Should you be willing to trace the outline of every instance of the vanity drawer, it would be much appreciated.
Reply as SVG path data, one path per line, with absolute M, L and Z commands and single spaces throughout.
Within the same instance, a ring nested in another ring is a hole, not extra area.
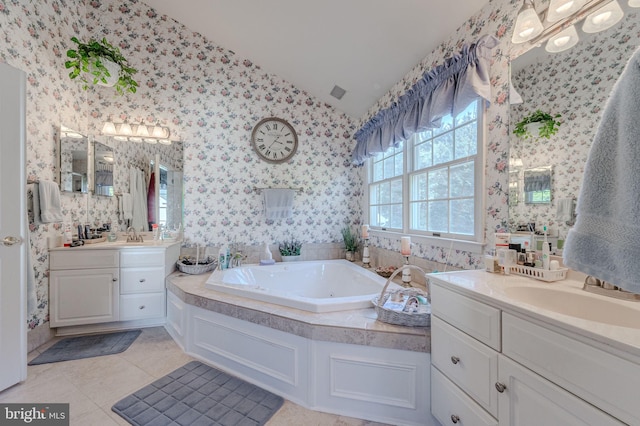
M 152 268 L 122 268 L 120 274 L 121 281 L 120 286 L 120 293 L 125 294 L 149 292 L 159 292 L 164 291 L 165 284 L 164 269 L 163 267 L 154 267 Z
M 503 313 L 503 353 L 509 357 L 572 393 L 628 424 L 640 424 L 640 404 L 638 404 L 638 389 L 640 389 L 640 365 L 631 362 L 599 349 L 512 315 Z
M 458 330 L 437 317 L 432 317 L 431 325 L 432 353 L 432 364 L 436 367 L 491 414 L 497 417 L 497 407 L 498 395 L 494 388 L 498 375 L 498 353 L 492 349 Z
M 126 294 L 120 296 L 120 321 L 150 318 L 164 317 L 165 313 L 165 292 L 160 293 Z
M 50 270 L 57 270 L 111 268 L 115 268 L 119 267 L 119 250 L 105 250 L 99 249 L 95 250 L 68 248 L 70 249 L 54 250 L 50 252 Z
M 437 369 L 431 366 L 431 411 L 433 416 L 443 425 L 450 425 L 454 423 L 464 425 L 493 426 L 497 426 L 498 422 L 485 411 L 467 395 L 448 379 Z
M 120 251 L 120 267 L 140 267 L 165 266 L 165 250 L 162 248 L 141 248 L 135 247 L 135 249 L 127 249 L 125 248 Z
M 489 346 L 500 352 L 501 341 L 500 330 L 500 310 L 476 301 L 447 289 L 439 285 L 432 280 L 431 281 L 432 314 L 444 320 L 450 324 Z

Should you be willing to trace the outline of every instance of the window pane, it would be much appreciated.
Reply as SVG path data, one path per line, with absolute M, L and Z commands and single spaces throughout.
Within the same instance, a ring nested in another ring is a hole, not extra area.
M 391 202 L 393 203 L 397 203 L 402 204 L 403 199 L 403 195 L 402 180 L 398 179 L 391 182 Z
M 440 128 L 436 129 L 434 129 L 433 133 L 434 135 L 438 135 L 448 131 L 452 129 L 453 127 L 453 118 L 450 114 L 442 118 Z
M 373 226 L 380 226 L 378 214 L 378 206 L 371 206 L 370 209 L 370 225 Z
M 394 157 L 389 157 L 384 159 L 384 179 L 388 178 L 393 177 L 395 172 Z
M 402 218 L 402 205 L 400 204 L 393 204 L 395 205 L 391 205 L 391 222 L 390 226 L 393 228 L 403 229 Z
M 390 206 L 386 205 L 382 205 L 384 206 L 379 206 L 379 226 L 384 227 L 389 227 L 390 225 L 391 211 Z
M 477 150 L 477 123 L 473 122 L 455 130 L 455 158 L 457 159 L 466 157 L 471 155 L 475 155 Z
M 450 167 L 450 179 L 451 197 L 473 197 L 474 193 L 474 162 L 469 162 Z
M 414 152 L 414 164 L 415 162 L 414 170 L 418 170 L 423 168 L 432 166 L 432 143 L 430 140 L 416 146 Z
M 411 220 L 411 229 L 426 231 L 427 229 L 427 206 L 426 202 L 421 202 L 417 203 L 412 203 Z
M 391 202 L 391 199 L 390 186 L 388 181 L 382 183 L 378 185 L 379 187 L 379 203 L 383 204 L 387 204 Z
M 456 116 L 456 126 L 459 126 L 470 121 L 477 119 L 477 101 L 471 103 L 467 108 Z
M 404 166 L 403 155 L 404 154 L 400 153 L 394 157 L 395 159 L 395 165 L 394 172 L 393 176 L 402 176 L 404 171 Z
M 468 199 L 454 200 L 451 201 L 450 232 L 468 235 L 474 235 L 474 201 L 472 197 Z
M 433 141 L 433 161 L 435 165 L 451 161 L 453 160 L 453 134 L 454 133 L 450 132 L 435 138 Z
M 373 181 L 376 182 L 383 179 L 384 178 L 383 169 L 383 163 L 379 161 L 373 163 Z
M 428 177 L 428 200 L 447 198 L 449 194 L 448 187 L 448 172 L 447 168 L 444 168 L 435 170 L 429 172 Z
M 426 140 L 431 139 L 433 134 L 432 130 L 425 130 L 416 134 L 416 143 L 419 143 Z
M 370 204 L 377 204 L 379 203 L 378 198 L 378 193 L 379 185 L 371 185 L 370 190 Z
M 434 232 L 448 232 L 448 201 L 434 201 L 428 203 L 428 230 Z
M 426 173 L 422 173 L 413 175 L 411 185 L 411 201 L 422 200 L 426 200 L 427 194 L 427 177 Z

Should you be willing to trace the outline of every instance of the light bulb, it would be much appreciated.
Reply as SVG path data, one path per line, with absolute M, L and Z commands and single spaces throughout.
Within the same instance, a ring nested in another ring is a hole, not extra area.
M 171 145 L 171 140 L 165 139 L 159 139 L 158 142 L 163 145 Z
M 145 142 L 149 144 L 156 144 L 158 143 L 158 139 L 146 138 L 145 137 L 144 142 Z
M 102 134 L 109 135 L 114 135 L 117 133 L 116 130 L 115 126 L 113 122 L 108 121 L 104 123 L 102 130 Z
M 549 7 L 547 11 L 547 15 L 546 20 L 549 22 L 555 22 L 569 16 L 578 11 L 586 4 L 586 0 L 551 0 Z
M 133 135 L 133 132 L 130 125 L 127 123 L 122 123 L 120 126 L 118 133 L 125 136 L 129 136 Z
M 143 140 L 142 138 L 138 137 L 131 137 L 130 136 L 129 141 L 137 143 L 141 143 Z
M 614 0 L 587 16 L 583 25 L 582 30 L 587 33 L 593 33 L 605 30 L 616 24 L 624 15 L 624 13 L 616 0 Z
M 140 123 L 142 124 L 138 125 L 136 132 L 136 136 L 143 138 L 150 136 L 147 128 L 144 124 Z
M 152 130 L 152 131 L 151 135 L 156 138 L 164 138 L 166 137 L 165 133 L 166 133 L 164 128 L 158 125 L 155 125 Z
M 579 37 L 576 30 L 575 26 L 572 25 L 549 39 L 545 47 L 546 52 L 555 53 L 570 49 L 572 47 L 579 41 Z

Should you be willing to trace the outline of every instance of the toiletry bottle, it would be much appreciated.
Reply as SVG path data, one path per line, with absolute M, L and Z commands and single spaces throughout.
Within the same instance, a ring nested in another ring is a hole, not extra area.
M 64 247 L 70 247 L 73 240 L 71 229 L 71 225 L 67 224 L 65 227 L 64 236 Z
M 547 240 L 547 228 L 546 226 L 542 229 L 544 229 L 544 238 L 542 246 L 542 267 L 545 271 L 550 269 L 550 246 Z
M 220 270 L 228 269 L 227 268 L 227 253 L 228 249 L 227 248 L 224 244 L 220 249 L 219 251 L 218 266 Z
M 524 265 L 526 261 L 526 249 L 524 248 L 522 248 L 520 252 L 518 254 L 517 264 L 525 266 Z

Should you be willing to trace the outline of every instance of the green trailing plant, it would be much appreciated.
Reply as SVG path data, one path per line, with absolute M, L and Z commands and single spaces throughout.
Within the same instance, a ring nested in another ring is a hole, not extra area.
M 542 137 L 547 139 L 558 131 L 558 127 L 562 124 L 555 119 L 562 117 L 560 113 L 553 116 L 538 109 L 533 113 L 525 117 L 515 125 L 513 133 L 519 137 L 525 139 L 536 136 Z M 540 123 L 539 134 L 537 135 L 532 135 L 527 126 L 533 123 Z
M 72 36 L 71 40 L 77 44 L 77 48 L 67 50 L 67 57 L 71 59 L 65 62 L 65 67 L 71 70 L 69 77 L 74 79 L 79 77 L 84 84 L 82 86 L 85 91 L 88 87 L 89 83 L 96 84 L 100 82 L 106 84 L 107 78 L 112 76 L 104 64 L 104 60 L 107 59 L 119 65 L 120 69 L 115 87 L 118 94 L 122 95 L 126 92 L 135 93 L 139 84 L 132 77 L 138 71 L 129 65 L 127 61 L 116 46 L 111 45 L 105 38 L 98 40 L 92 39 L 87 43 L 80 42 L 78 38 Z
M 353 232 L 350 227 L 347 226 L 341 230 L 345 246 L 346 251 L 351 252 L 355 252 L 358 250 L 360 242 L 359 240 L 359 236 L 357 232 Z
M 296 240 L 292 240 L 286 241 L 279 243 L 279 251 L 282 256 L 300 256 L 301 252 L 302 243 Z

